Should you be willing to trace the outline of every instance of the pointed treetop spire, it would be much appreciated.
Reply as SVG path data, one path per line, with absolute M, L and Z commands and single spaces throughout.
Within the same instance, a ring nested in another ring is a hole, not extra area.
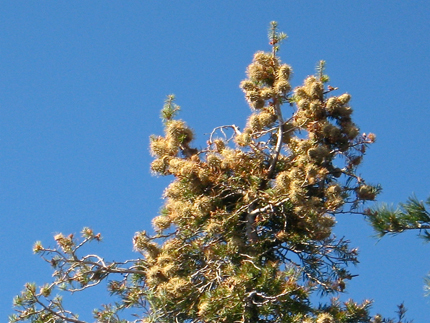
M 269 33 L 268 35 L 269 39 L 269 43 L 272 47 L 273 54 L 279 51 L 279 46 L 281 42 L 287 38 L 287 34 L 286 34 L 282 32 L 278 32 L 278 24 L 275 20 L 270 23 Z

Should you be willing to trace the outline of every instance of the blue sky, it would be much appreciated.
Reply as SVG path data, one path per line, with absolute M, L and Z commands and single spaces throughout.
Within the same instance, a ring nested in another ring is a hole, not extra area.
M 294 69 L 293 86 L 299 85 L 321 59 L 326 60 L 330 83 L 351 94 L 355 120 L 363 132 L 376 132 L 377 142 L 368 153 L 360 172 L 367 181 L 382 184 L 384 190 L 378 200 L 393 203 L 404 201 L 413 191 L 421 200 L 430 195 L 429 141 L 430 99 L 430 3 L 426 1 L 279 1 L 136 1 L 68 1 L 64 0 L 28 1 L 0 1 L 0 190 L 1 288 L 0 312 L 2 321 L 12 312 L 12 299 L 27 281 L 42 283 L 50 280 L 50 267 L 31 253 L 33 243 L 39 239 L 46 245 L 53 245 L 52 234 L 78 232 L 86 225 L 103 234 L 105 241 L 87 250 L 118 261 L 136 257 L 131 242 L 134 232 L 150 228 L 150 222 L 163 203 L 161 196 L 170 179 L 151 176 L 149 169 L 148 137 L 162 132 L 159 113 L 166 95 L 174 93 L 182 110 L 181 115 L 196 132 L 198 145 L 204 146 L 206 136 L 215 126 L 225 124 L 243 126 L 250 111 L 238 86 L 255 51 L 268 50 L 267 29 L 270 21 L 276 20 L 289 37 L 282 48 L 279 56 Z M 353 270 L 360 275 L 348 285 L 345 298 L 374 298 L 374 312 L 392 315 L 398 304 L 404 301 L 414 322 L 426 322 L 430 317 L 430 298 L 423 297 L 423 278 L 430 269 L 429 247 L 411 233 L 378 241 L 372 237 L 372 231 L 360 216 L 345 215 L 339 218 L 337 234 L 346 236 L 361 250 L 360 265 Z M 106 299 L 98 294 L 85 293 L 67 300 L 65 304 L 80 311 L 82 319 L 92 321 L 90 311 Z

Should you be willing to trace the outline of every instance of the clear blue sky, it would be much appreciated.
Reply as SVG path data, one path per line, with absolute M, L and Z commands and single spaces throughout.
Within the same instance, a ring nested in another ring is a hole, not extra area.
M 294 68 L 293 86 L 299 85 L 305 76 L 313 73 L 317 61 L 324 59 L 333 85 L 351 94 L 355 120 L 363 132 L 377 133 L 377 143 L 371 148 L 360 171 L 366 181 L 382 184 L 384 191 L 378 200 L 393 203 L 405 200 L 413 191 L 421 200 L 430 195 L 430 131 L 430 2 L 389 0 L 379 1 L 205 1 L 131 1 L 2 0 L 0 4 L 0 199 L 1 279 L 0 320 L 5 321 L 12 310 L 12 299 L 27 281 L 45 282 L 50 280 L 51 271 L 48 265 L 32 254 L 32 244 L 39 239 L 47 246 L 54 244 L 52 234 L 78 232 L 86 225 L 103 234 L 104 242 L 87 250 L 117 261 L 138 257 L 132 250 L 132 236 L 137 230 L 150 229 L 150 221 L 162 205 L 161 194 L 170 179 L 152 177 L 149 170 L 148 136 L 162 133 L 159 112 L 166 94 L 175 93 L 182 108 L 181 116 L 196 130 L 198 144 L 204 145 L 206 134 L 216 125 L 231 124 L 243 126 L 250 111 L 238 86 L 255 50 L 268 50 L 267 29 L 270 21 L 276 20 L 289 37 L 280 52 L 282 59 Z M 339 219 L 337 234 L 346 236 L 361 250 L 360 265 L 353 270 L 360 276 L 348 285 L 346 297 L 375 299 L 374 312 L 392 315 L 398 303 L 404 302 L 415 322 L 428 322 L 430 317 L 430 298 L 423 298 L 423 278 L 430 269 L 429 245 L 425 245 L 411 233 L 376 242 L 368 225 L 358 216 L 345 215 Z M 81 318 L 91 322 L 91 310 L 107 299 L 86 292 L 83 297 L 74 297 L 64 303 L 81 312 Z

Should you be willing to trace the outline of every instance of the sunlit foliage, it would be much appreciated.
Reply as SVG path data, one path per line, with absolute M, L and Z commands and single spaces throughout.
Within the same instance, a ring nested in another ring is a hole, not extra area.
M 325 73 L 325 62 L 319 62 L 316 74 L 306 77 L 302 85 L 293 88 L 291 83 L 292 68 L 281 61 L 277 51 L 286 35 L 277 31 L 276 23 L 272 23 L 269 33 L 271 52 L 256 52 L 246 71 L 247 77 L 239 84 L 251 109 L 251 113 L 243 130 L 234 125 L 223 125 L 210 132 L 206 147 L 199 149 L 193 147 L 194 132 L 186 123 L 176 117 L 180 109 L 170 94 L 161 113 L 165 135 L 151 137 L 150 150 L 154 158 L 150 169 L 157 175 L 172 176 L 172 181 L 164 193 L 165 202 L 160 214 L 153 219 L 154 235 L 144 231 L 137 232 L 133 240 L 134 248 L 140 255 L 139 259 L 110 263 L 95 255 L 79 256 L 78 251 L 84 244 L 101 238 L 86 227 L 81 243 L 73 236 L 56 235 L 57 248 L 44 248 L 40 242 L 35 245 L 34 251 L 44 256 L 55 270 L 53 283 L 39 287 L 28 284 L 22 294 L 15 299 L 17 314 L 11 317 L 11 322 L 29 320 L 33 322 L 82 322 L 77 315 L 64 309 L 59 297 L 51 296 L 54 289 L 76 292 L 98 284 L 109 277 L 108 290 L 116 297 L 115 302 L 94 311 L 96 322 L 127 322 L 119 317 L 123 309 L 133 309 L 138 316 L 137 322 L 290 322 L 327 323 L 390 322 L 378 316 L 371 318 L 368 311 L 371 304 L 370 300 L 340 302 L 338 298 L 354 275 L 348 269 L 357 262 L 358 249 L 350 247 L 347 239 L 335 237 L 332 232 L 338 213 L 363 213 L 363 203 L 376 197 L 381 188 L 369 184 L 357 174 L 357 168 L 363 160 L 368 145 L 375 141 L 375 135 L 362 133 L 352 119 L 351 96 L 347 93 L 336 94 L 337 88 L 328 85 L 329 78 Z M 321 303 L 314 304 L 314 294 L 323 296 Z

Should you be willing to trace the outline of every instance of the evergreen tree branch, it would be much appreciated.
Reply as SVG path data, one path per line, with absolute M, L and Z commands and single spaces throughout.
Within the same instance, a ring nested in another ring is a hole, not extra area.
M 10 316 L 10 322 L 14 322 L 30 320 L 36 322 L 48 322 L 51 317 L 65 322 L 80 323 L 85 323 L 78 319 L 77 315 L 64 309 L 60 297 L 49 299 L 55 289 L 75 293 L 98 285 L 110 275 L 118 274 L 123 277 L 123 283 L 109 283 L 110 293 L 121 295 L 124 304 L 114 308 L 109 306 L 104 310 L 97 311 L 99 317 L 115 317 L 117 311 L 134 302 L 130 298 L 130 294 L 122 295 L 128 279 L 132 276 L 136 277 L 144 276 L 144 262 L 140 259 L 106 263 L 102 257 L 91 253 L 80 258 L 77 253 L 83 246 L 94 240 L 101 241 L 100 234 L 95 235 L 89 227 L 82 230 L 84 239 L 79 243 L 74 239 L 73 235 L 65 236 L 61 234 L 55 235 L 58 248 L 44 248 L 40 242 L 35 243 L 34 252 L 38 254 L 54 268 L 54 281 L 38 288 L 41 290 L 37 293 L 35 284 L 27 284 L 22 294 L 13 300 L 19 314 Z
M 430 241 L 430 233 L 427 231 L 430 230 L 430 214 L 426 207 L 430 205 L 430 200 L 425 201 L 427 202 L 419 201 L 414 195 L 408 199 L 406 203 L 400 203 L 397 209 L 385 204 L 381 204 L 366 211 L 366 218 L 380 238 L 387 234 L 397 234 L 405 231 L 416 230 L 420 233 L 417 234 L 426 241 Z

